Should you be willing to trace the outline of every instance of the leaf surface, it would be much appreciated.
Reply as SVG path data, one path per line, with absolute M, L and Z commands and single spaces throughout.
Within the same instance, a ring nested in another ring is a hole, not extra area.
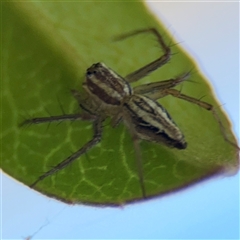
M 26 128 L 19 128 L 19 124 L 28 118 L 62 114 L 61 105 L 66 113 L 76 113 L 80 110 L 69 89 L 81 89 L 86 69 L 94 63 L 103 62 L 123 77 L 160 56 L 161 50 L 153 36 L 141 35 L 117 43 L 110 40 L 117 35 L 141 28 L 156 27 L 164 36 L 165 41 L 170 44 L 173 40 L 155 18 L 150 14 L 142 3 L 130 2 L 25 2 L 3 3 L 2 8 L 2 45 L 2 113 L 1 119 L 2 125 L 1 140 L 3 144 L 1 166 L 3 171 L 29 186 L 44 172 L 63 160 L 82 146 L 92 137 L 91 123 L 78 121 L 71 123 L 33 125 Z M 218 124 L 210 112 L 184 101 L 169 96 L 158 100 L 169 112 L 186 137 L 189 146 L 184 150 L 170 149 L 161 145 L 143 141 L 141 147 L 143 159 L 144 181 L 148 199 L 150 198 L 181 189 L 206 178 L 230 169 L 238 169 L 238 151 L 224 140 Z M 66 168 L 37 184 L 35 189 L 44 194 L 68 203 L 81 203 L 97 205 L 117 205 L 142 200 L 133 145 L 130 135 L 123 124 L 115 128 L 111 127 L 108 120 L 104 125 L 104 131 L 101 143 Z M 173 56 L 171 62 L 142 80 L 138 84 L 173 78 L 193 68 L 196 63 L 177 45 L 172 48 Z M 185 82 L 182 93 L 198 98 L 205 94 L 204 100 L 218 107 L 210 87 L 201 74 L 195 73 L 190 77 L 194 82 Z M 229 138 L 236 143 L 226 116 L 217 109 Z

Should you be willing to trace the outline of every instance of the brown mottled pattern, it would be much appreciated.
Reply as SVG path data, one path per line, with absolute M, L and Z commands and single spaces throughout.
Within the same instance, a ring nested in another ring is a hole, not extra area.
M 119 95 L 123 96 L 127 93 L 124 92 L 124 87 L 127 83 L 127 82 L 115 73 L 117 77 L 113 76 L 111 72 L 109 72 L 109 70 L 105 68 L 100 68 L 100 70 L 97 74 L 96 77 L 97 77 L 99 81 L 101 81 L 106 84 L 107 87 L 112 89 L 116 91 Z
M 154 101 L 144 96 L 138 95 L 132 95 L 128 101 L 128 102 L 124 103 L 125 111 L 130 114 L 134 124 L 137 133 L 141 139 L 157 142 L 161 142 L 170 147 L 175 147 L 180 149 L 184 149 L 187 145 L 181 132 L 170 116 L 167 112 L 161 105 Z
M 154 109 L 150 106 L 149 105 L 146 101 L 143 100 L 143 98 L 137 95 L 135 95 L 132 99 L 131 97 L 132 102 L 142 110 L 148 113 L 153 114 L 155 113 Z
M 110 69 L 105 66 L 105 65 L 101 63 L 97 63 L 92 65 L 89 69 L 87 69 L 86 79 L 86 83 L 88 87 L 88 89 L 102 101 L 103 101 L 107 104 L 114 105 L 120 105 L 121 102 L 124 96 L 132 94 L 131 93 L 131 88 L 128 82 L 125 81 L 122 77 L 118 75 Z
M 88 80 L 87 83 L 87 85 L 89 89 L 94 95 L 98 96 L 98 98 L 105 102 L 105 103 L 113 105 L 120 105 L 121 102 L 117 99 L 112 97 L 108 94 L 107 94 L 105 90 L 101 88 L 97 85 L 95 84 L 90 80 Z

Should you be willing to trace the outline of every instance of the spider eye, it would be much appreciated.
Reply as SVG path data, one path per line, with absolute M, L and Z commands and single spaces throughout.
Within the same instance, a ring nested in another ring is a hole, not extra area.
M 92 75 L 92 72 L 88 71 L 87 71 L 86 75 L 88 76 Z
M 95 71 L 87 71 L 86 75 L 89 76 L 90 76 L 97 73 L 97 71 L 93 70 Z

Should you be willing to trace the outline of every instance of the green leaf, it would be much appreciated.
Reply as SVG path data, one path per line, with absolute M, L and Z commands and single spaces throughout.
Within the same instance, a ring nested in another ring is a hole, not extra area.
M 63 160 L 86 143 L 92 136 L 91 124 L 82 121 L 70 123 L 33 125 L 24 129 L 18 126 L 25 118 L 38 117 L 62 114 L 60 104 L 66 113 L 74 113 L 80 111 L 76 102 L 70 93 L 69 89 L 81 89 L 86 69 L 94 63 L 102 62 L 123 76 L 145 65 L 160 56 L 161 52 L 153 36 L 141 35 L 117 43 L 110 41 L 113 37 L 129 31 L 147 27 L 156 27 L 164 36 L 166 43 L 173 42 L 172 38 L 140 2 L 37 2 L 22 2 L 2 3 L 2 85 L 1 89 L 2 113 L 1 119 L 2 127 L 1 139 L 3 147 L 1 165 L 3 171 L 29 186 L 44 172 Z M 143 159 L 144 181 L 148 199 L 153 197 L 177 190 L 229 169 L 238 170 L 238 150 L 225 141 L 217 123 L 211 113 L 190 103 L 169 96 L 158 100 L 169 112 L 184 134 L 189 146 L 184 150 L 170 149 L 161 145 L 143 141 L 141 147 Z M 34 189 L 65 202 L 101 205 L 117 205 L 142 200 L 133 145 L 130 135 L 123 124 L 113 129 L 108 121 L 104 125 L 104 133 L 101 143 L 66 168 L 38 183 Z M 174 55 L 171 62 L 136 84 L 141 84 L 174 77 L 193 68 L 194 61 L 176 45 L 172 49 Z M 216 106 L 218 105 L 206 80 L 197 72 L 190 77 L 194 82 L 184 82 L 182 92 L 193 97 L 200 98 L 203 94 L 207 96 L 203 100 Z M 229 139 L 236 142 L 226 116 L 217 109 Z

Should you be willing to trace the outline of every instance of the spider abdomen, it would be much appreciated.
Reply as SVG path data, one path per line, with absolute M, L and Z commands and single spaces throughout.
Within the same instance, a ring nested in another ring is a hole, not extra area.
M 174 147 L 180 149 L 184 149 L 188 146 L 181 131 L 168 113 L 160 104 L 153 100 L 143 95 L 134 94 L 128 98 L 128 99 L 124 104 L 124 115 L 127 120 L 125 123 L 131 122 L 134 131 L 140 139 L 151 141 L 151 142 L 162 143 L 170 147 Z

